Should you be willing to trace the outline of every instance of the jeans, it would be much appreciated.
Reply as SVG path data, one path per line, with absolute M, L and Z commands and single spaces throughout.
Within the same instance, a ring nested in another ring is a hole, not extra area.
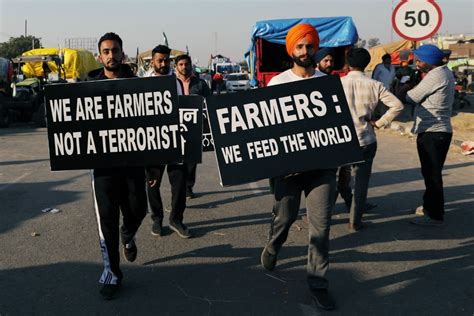
M 452 137 L 452 133 L 438 132 L 426 132 L 418 134 L 417 139 L 417 148 L 421 166 L 421 172 L 423 176 L 426 188 L 423 197 L 423 208 L 429 217 L 436 220 L 444 220 L 444 197 L 442 171 L 449 148 Z
M 160 193 L 160 187 L 164 172 L 166 167 L 171 187 L 171 208 L 170 221 L 182 223 L 183 219 L 183 216 L 186 205 L 186 181 L 187 167 L 183 164 L 180 165 L 176 164 L 170 164 L 168 165 L 162 165 L 157 167 L 159 171 L 156 185 L 153 187 L 147 186 L 148 198 L 151 209 L 151 217 L 153 221 L 158 221 L 162 222 L 163 218 L 163 205 Z
M 193 188 L 195 184 L 196 178 L 197 164 L 195 163 L 186 163 L 187 170 L 186 189 L 186 193 L 189 194 L 193 192 Z
M 273 214 L 268 243 L 266 249 L 273 254 L 277 254 L 288 237 L 288 233 L 291 226 L 297 218 L 300 205 L 301 193 L 304 192 L 306 198 L 306 202 L 309 236 L 308 256 L 306 270 L 309 283 L 311 288 L 328 288 L 328 283 L 325 277 L 329 264 L 329 237 L 331 214 L 334 204 L 334 199 L 336 184 L 336 169 L 328 169 L 326 170 L 315 170 L 288 177 L 279 177 L 274 179 L 274 199 Z
M 376 153 L 377 147 L 377 142 L 361 147 L 363 154 L 364 162 L 359 163 L 353 165 L 354 183 L 354 192 L 350 209 L 350 216 L 349 214 L 350 223 L 354 225 L 359 225 L 362 221 L 363 214 L 365 211 L 368 188 L 370 178 L 371 174 L 373 161 Z

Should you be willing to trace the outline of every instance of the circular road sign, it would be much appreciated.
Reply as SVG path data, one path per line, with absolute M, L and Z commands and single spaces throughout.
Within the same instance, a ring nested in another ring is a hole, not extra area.
M 397 34 L 408 40 L 419 41 L 426 39 L 434 35 L 438 30 L 442 21 L 442 13 L 440 7 L 432 0 L 402 0 L 393 11 L 392 16 L 392 25 Z

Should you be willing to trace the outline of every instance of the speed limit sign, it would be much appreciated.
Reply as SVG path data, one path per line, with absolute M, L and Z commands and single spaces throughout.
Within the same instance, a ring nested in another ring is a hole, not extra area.
M 419 41 L 426 39 L 434 35 L 438 30 L 442 21 L 442 15 L 440 7 L 432 0 L 402 0 L 393 11 L 392 16 L 392 25 L 397 34 L 408 40 Z

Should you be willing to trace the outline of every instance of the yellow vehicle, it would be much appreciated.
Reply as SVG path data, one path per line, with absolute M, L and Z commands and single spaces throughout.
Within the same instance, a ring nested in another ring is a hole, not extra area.
M 44 97 L 43 91 L 45 85 L 50 83 L 67 82 L 75 82 L 85 79 L 89 71 L 99 68 L 100 66 L 96 61 L 92 53 L 88 51 L 64 48 L 65 49 L 51 48 L 43 48 L 28 51 L 17 57 L 12 59 L 15 71 L 13 81 L 8 91 L 0 95 L 0 127 L 7 127 L 11 121 L 19 120 L 22 121 L 32 121 L 39 126 L 45 126 L 46 122 L 45 116 Z

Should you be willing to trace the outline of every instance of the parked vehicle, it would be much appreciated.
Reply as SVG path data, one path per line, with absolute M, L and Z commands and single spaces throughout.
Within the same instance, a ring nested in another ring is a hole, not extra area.
M 1 89 L 0 98 L 0 127 L 6 127 L 13 121 L 32 121 L 37 125 L 41 127 L 46 126 L 46 112 L 44 104 L 44 88 L 46 84 L 71 81 L 72 82 L 78 81 L 84 79 L 88 72 L 99 67 L 92 53 L 87 51 L 81 50 L 49 48 L 44 48 L 28 51 L 17 57 L 12 60 L 15 75 L 3 84 L 4 89 Z
M 224 77 L 226 90 L 227 92 L 231 92 L 249 90 L 250 88 L 250 83 L 248 74 L 244 73 L 232 73 L 234 74 L 229 74 Z
M 245 55 L 249 68 L 250 76 L 250 85 L 254 87 L 265 87 L 272 77 L 288 69 L 292 66 L 292 61 L 285 48 L 285 39 L 289 29 L 293 26 L 300 23 L 308 23 L 314 26 L 318 31 L 320 38 L 320 47 L 331 47 L 335 49 L 335 70 L 339 70 L 343 69 L 345 61 L 345 54 L 348 49 L 358 41 L 358 33 L 351 17 L 328 17 L 326 18 L 309 18 L 287 19 L 260 21 L 255 24 L 251 37 L 251 44 L 249 49 Z

